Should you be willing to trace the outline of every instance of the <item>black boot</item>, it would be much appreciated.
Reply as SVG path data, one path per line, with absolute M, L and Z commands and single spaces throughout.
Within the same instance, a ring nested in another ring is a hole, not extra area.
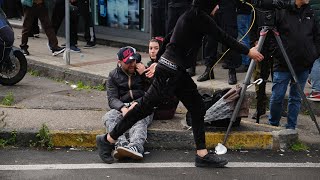
M 233 85 L 237 83 L 236 70 L 233 68 L 229 69 L 229 73 L 228 71 L 229 76 L 229 80 L 228 81 L 229 85 Z
M 194 77 L 195 75 L 195 66 L 193 66 L 191 67 L 186 70 L 192 78 L 193 75 Z
M 197 80 L 198 82 L 202 82 L 210 79 L 214 79 L 214 73 L 212 68 L 212 72 L 211 69 L 211 67 L 206 67 L 206 69 L 203 74 L 198 77 Z

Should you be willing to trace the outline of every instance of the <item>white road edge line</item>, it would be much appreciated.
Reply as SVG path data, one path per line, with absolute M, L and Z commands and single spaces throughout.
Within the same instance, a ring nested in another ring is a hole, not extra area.
M 88 164 L 45 164 L 23 165 L 0 165 L 0 171 L 4 171 L 13 170 L 13 171 L 20 170 L 70 170 L 72 169 L 74 170 L 81 169 L 118 169 L 137 168 L 135 169 L 142 168 L 193 168 L 195 167 L 194 163 L 188 162 L 167 162 L 165 163 L 124 163 L 104 164 L 100 163 Z M 263 162 L 229 162 L 226 167 L 241 168 L 274 168 L 278 167 L 283 168 L 320 168 L 320 163 L 285 163 Z

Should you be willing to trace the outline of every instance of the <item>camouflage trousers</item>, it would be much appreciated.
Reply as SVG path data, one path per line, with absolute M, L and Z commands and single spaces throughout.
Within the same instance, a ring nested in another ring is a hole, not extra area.
M 121 135 L 118 139 L 116 143 L 116 147 L 122 146 L 123 147 L 127 146 L 130 147 L 136 146 L 140 153 L 144 153 L 144 148 L 143 146 L 147 138 L 147 129 L 148 127 L 151 123 L 153 119 L 153 112 L 152 114 L 143 119 L 140 120 L 132 126 L 129 130 L 129 138 L 126 137 L 125 134 Z M 105 125 L 106 129 L 107 132 L 111 132 L 115 126 L 122 118 L 123 117 L 121 112 L 117 110 L 113 109 L 108 112 L 102 117 L 103 124 Z

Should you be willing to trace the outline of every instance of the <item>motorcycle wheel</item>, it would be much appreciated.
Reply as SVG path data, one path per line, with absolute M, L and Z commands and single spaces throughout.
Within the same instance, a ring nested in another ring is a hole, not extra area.
M 11 86 L 21 81 L 24 77 L 27 72 L 27 61 L 25 57 L 21 51 L 19 50 L 13 50 L 13 51 L 9 58 L 10 58 L 10 61 L 8 62 L 3 62 L 1 66 L 0 67 L 0 84 L 4 85 L 5 86 Z

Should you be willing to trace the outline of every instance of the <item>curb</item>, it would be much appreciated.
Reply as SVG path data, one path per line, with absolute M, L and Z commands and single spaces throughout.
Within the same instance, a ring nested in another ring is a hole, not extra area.
M 84 83 L 92 86 L 105 85 L 107 80 L 107 78 L 106 77 L 92 74 L 74 70 L 72 70 L 62 67 L 60 67 L 44 63 L 31 59 L 27 56 L 28 66 L 28 70 L 38 71 L 39 75 L 41 76 L 53 78 L 62 79 L 69 81 L 77 82 L 80 81 L 84 82 Z
M 281 133 L 281 131 L 268 132 L 256 131 L 243 131 L 241 132 L 231 132 L 228 139 L 226 146 L 229 149 L 235 149 L 233 150 L 242 149 L 268 150 L 287 149 L 291 143 L 293 143 L 298 139 L 298 133 L 291 134 Z M 182 131 L 167 131 L 152 129 L 148 130 L 148 138 L 145 144 L 145 148 L 158 149 L 195 149 L 192 131 L 188 130 Z M 59 147 L 66 148 L 70 147 L 85 148 L 95 148 L 96 144 L 95 139 L 96 135 L 105 133 L 104 129 L 99 130 L 78 130 L 56 131 L 50 131 L 54 147 Z M 17 132 L 17 139 L 16 146 L 26 147 L 30 146 L 30 142 L 37 142 L 36 134 L 39 132 L 32 132 Z M 213 149 L 217 144 L 222 142 L 225 134 L 224 132 L 206 132 L 206 144 L 208 149 Z M 11 138 L 11 132 L 1 132 L 0 137 L 5 138 Z

